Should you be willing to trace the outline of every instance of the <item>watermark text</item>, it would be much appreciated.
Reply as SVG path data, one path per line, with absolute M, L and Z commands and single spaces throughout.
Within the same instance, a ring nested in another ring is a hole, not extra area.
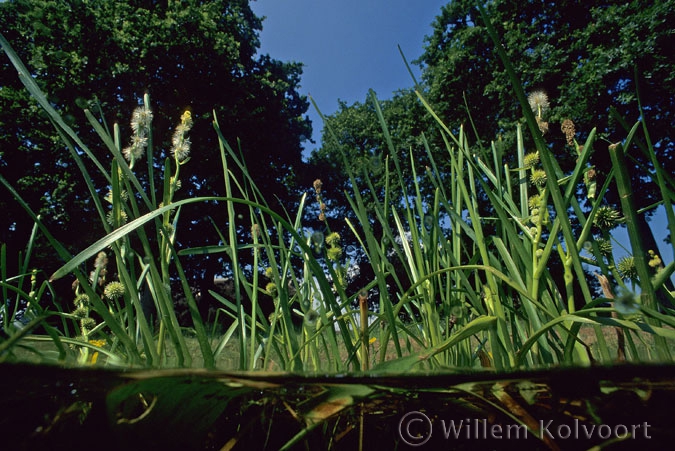
M 558 423 L 553 420 L 540 420 L 535 424 L 527 425 L 520 423 L 506 424 L 492 423 L 487 419 L 472 418 L 458 419 L 438 419 L 434 417 L 434 421 L 425 413 L 418 411 L 412 411 L 403 415 L 399 421 L 398 432 L 402 441 L 410 446 L 421 446 L 428 442 L 432 435 L 439 436 L 446 440 L 517 440 L 534 438 L 546 441 L 551 440 L 605 440 L 614 438 L 619 439 L 651 439 L 650 423 L 644 422 L 632 424 L 586 424 L 575 418 L 566 423 Z

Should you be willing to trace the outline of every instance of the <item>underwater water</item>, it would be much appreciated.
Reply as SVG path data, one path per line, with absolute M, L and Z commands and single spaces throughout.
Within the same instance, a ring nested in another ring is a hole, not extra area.
M 0 393 L 0 407 L 4 413 L 0 425 L 5 449 L 288 449 L 406 449 L 423 446 L 433 449 L 587 449 L 598 445 L 610 449 L 663 448 L 675 438 L 670 412 L 675 399 L 675 366 L 631 366 L 559 369 L 512 373 L 455 373 L 388 375 L 323 375 L 305 376 L 277 373 L 240 373 L 194 370 L 131 371 L 127 372 L 13 364 L 0 366 L 5 389 Z

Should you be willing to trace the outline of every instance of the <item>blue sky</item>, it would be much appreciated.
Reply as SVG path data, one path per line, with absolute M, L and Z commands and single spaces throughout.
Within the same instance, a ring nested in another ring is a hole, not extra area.
M 330 114 L 336 111 L 339 98 L 350 104 L 356 101 L 363 102 L 371 88 L 383 99 L 390 98 L 393 91 L 413 86 L 413 82 L 396 47 L 400 45 L 409 62 L 417 58 L 423 53 L 424 37 L 432 33 L 432 23 L 448 0 L 257 0 L 249 3 L 256 15 L 266 17 L 261 35 L 261 52 L 283 61 L 296 61 L 304 64 L 300 93 L 312 96 L 323 114 Z M 320 118 L 314 108 L 310 106 L 309 115 L 313 123 L 315 144 L 306 143 L 305 150 L 310 151 L 318 147 L 322 127 Z

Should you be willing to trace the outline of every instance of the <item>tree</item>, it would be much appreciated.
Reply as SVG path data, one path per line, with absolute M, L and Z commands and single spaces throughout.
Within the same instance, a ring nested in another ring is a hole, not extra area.
M 609 143 L 623 139 L 628 132 L 616 117 L 623 117 L 630 125 L 640 116 L 635 88 L 638 84 L 649 127 L 663 165 L 672 172 L 673 144 L 668 132 L 673 127 L 672 39 L 667 24 L 672 13 L 667 5 L 654 5 L 642 10 L 637 4 L 623 4 L 539 2 L 518 3 L 498 1 L 489 4 L 489 13 L 528 92 L 545 90 L 551 107 L 546 116 L 551 128 L 545 137 L 564 171 L 574 166 L 577 156 L 560 128 L 564 119 L 573 119 L 577 126 L 577 141 L 582 142 L 594 126 Z M 494 49 L 474 2 L 461 0 L 449 3 L 437 18 L 420 63 L 423 70 L 422 94 L 442 120 L 457 134 L 461 124 L 477 154 L 487 150 L 493 140 L 500 155 L 514 167 L 516 123 L 523 122 L 521 108 L 513 95 L 510 80 Z M 347 162 L 357 175 L 356 182 L 360 190 L 368 190 L 362 168 L 372 173 L 369 163 L 375 157 L 386 155 L 387 146 L 372 103 L 342 105 L 338 113 L 328 118 L 327 125 L 334 130 L 333 135 L 324 131 L 321 148 L 313 154 L 311 162 L 320 166 L 320 174 L 344 174 L 344 166 L 340 154 L 345 153 Z M 424 131 L 442 176 L 447 153 L 439 135 L 432 132 L 434 125 L 412 95 L 396 95 L 392 100 L 380 102 L 396 149 L 402 142 L 406 148 Z M 634 189 L 646 194 L 637 208 L 648 206 L 657 195 L 653 182 L 638 175 L 652 165 L 639 150 L 633 148 L 631 155 L 636 164 L 633 174 Z M 328 176 L 327 190 L 335 187 L 335 206 L 328 206 L 343 218 L 347 201 L 339 192 L 352 189 L 345 177 L 334 181 Z M 610 169 L 609 157 L 599 141 L 592 159 L 600 177 Z M 642 218 L 647 248 L 657 248 L 644 214 Z M 412 181 L 410 161 L 400 157 L 406 186 Z M 413 163 L 419 176 L 426 164 L 424 152 L 418 152 Z M 494 216 L 486 199 L 478 199 L 482 217 Z M 552 274 L 562 274 L 560 261 L 552 257 L 549 268 Z M 617 193 L 611 192 L 605 198 L 608 203 L 618 205 Z M 396 185 L 390 199 L 400 199 L 401 190 Z M 422 190 L 429 188 L 420 176 Z M 562 277 L 556 284 L 564 286 Z M 375 190 L 383 188 L 375 182 Z
M 52 102 L 103 162 L 110 158 L 82 114 L 83 106 L 101 114 L 108 126 L 115 122 L 120 123 L 124 140 L 131 135 L 129 120 L 145 91 L 150 93 L 154 113 L 155 147 L 164 149 L 155 162 L 158 168 L 170 147 L 171 130 L 185 109 L 190 109 L 195 123 L 190 133 L 192 161 L 184 167 L 182 196 L 223 195 L 222 172 L 216 134 L 211 125 L 215 108 L 222 132 L 235 149 L 240 147 L 251 173 L 267 200 L 280 199 L 273 207 L 290 206 L 296 199 L 296 175 L 301 164 L 301 143 L 312 134 L 308 117 L 303 117 L 309 102 L 297 92 L 302 71 L 301 64 L 280 62 L 267 55 L 257 55 L 262 20 L 253 14 L 247 0 L 175 1 L 66 1 L 20 0 L 0 3 L 0 27 Z M 48 120 L 42 115 L 23 88 L 8 61 L 3 59 L 0 74 L 0 170 L 67 247 L 76 252 L 104 233 L 78 171 Z M 218 226 L 225 227 L 225 207 L 215 205 L 185 210 L 178 236 L 182 246 L 204 245 L 218 238 L 206 216 L 212 217 Z M 0 242 L 7 243 L 10 255 L 15 255 L 25 244 L 33 224 L 9 196 L 2 195 L 0 206 L 6 213 L 0 220 Z M 42 247 L 35 264 L 47 272 L 60 265 Z M 195 278 L 204 273 L 204 258 L 187 267 Z M 102 180 L 93 180 L 103 197 L 108 188 Z M 223 271 L 223 264 L 211 260 L 211 273 Z
M 396 93 L 391 99 L 380 101 L 372 90 L 363 103 L 359 102 L 349 105 L 340 100 L 338 112 L 327 117 L 322 134 L 321 147 L 313 152 L 308 163 L 314 166 L 313 174 L 319 174 L 327 191 L 327 203 L 330 216 L 342 218 L 350 214 L 350 208 L 344 193 L 350 193 L 353 188 L 347 174 L 351 171 L 355 176 L 355 182 L 362 193 L 369 191 L 368 178 L 372 182 L 380 195 L 384 195 L 384 168 L 388 159 L 393 171 L 395 157 L 406 181 L 403 185 L 410 186 L 411 179 L 410 152 L 414 152 L 416 161 L 426 161 L 424 145 L 421 136 L 424 131 L 432 130 L 430 119 L 412 90 L 403 90 Z M 393 186 L 389 186 L 391 199 L 400 199 L 403 195 L 402 184 L 396 179 Z M 394 149 L 390 148 L 377 115 L 376 103 L 381 110 Z
M 359 249 L 358 243 L 347 223 L 346 218 L 359 229 L 364 226 L 350 205 L 350 199 L 354 200 L 356 190 L 361 194 L 368 219 L 368 224 L 376 237 L 384 237 L 382 220 L 386 220 L 395 229 L 393 217 L 381 218 L 376 215 L 375 198 L 382 202 L 385 198 L 400 212 L 405 201 L 416 195 L 414 186 L 417 181 L 421 189 L 421 195 L 430 209 L 433 204 L 434 188 L 424 181 L 424 168 L 431 163 L 427 154 L 427 147 L 432 138 L 438 139 L 433 119 L 421 103 L 413 90 L 408 89 L 396 92 L 391 99 L 378 100 L 374 91 L 370 91 L 364 102 L 356 102 L 351 105 L 341 101 L 337 112 L 327 117 L 322 133 L 321 147 L 313 152 L 308 162 L 313 168 L 311 173 L 322 180 L 322 200 L 326 205 L 325 214 L 327 223 L 331 230 L 339 233 L 346 248 Z M 360 270 L 350 272 L 348 292 L 357 292 L 376 278 L 372 266 L 368 264 L 366 255 L 356 251 L 347 253 L 351 264 Z M 406 281 L 405 267 L 395 267 L 397 280 Z M 444 147 L 435 146 L 428 149 L 437 159 L 439 153 L 447 152 Z M 324 225 L 316 219 L 312 226 L 322 229 Z M 379 118 L 378 109 L 381 113 L 385 128 Z M 392 281 L 390 289 L 395 290 L 396 286 Z
M 675 168 L 672 132 L 675 122 L 675 85 L 673 49 L 675 42 L 671 24 L 675 14 L 674 1 L 656 2 L 648 5 L 638 2 L 560 2 L 542 1 L 512 2 L 497 0 L 487 6 L 490 17 L 497 29 L 526 90 L 530 92 L 541 89 L 548 93 L 551 105 L 549 117 L 550 131 L 546 138 L 553 144 L 564 144 L 564 135 L 557 131 L 564 119 L 573 119 L 582 137 L 596 126 L 600 134 L 611 142 L 623 139 L 627 132 L 617 117 L 623 118 L 631 125 L 639 116 L 637 89 L 652 139 L 659 153 L 659 161 L 670 174 Z M 478 137 L 484 144 L 502 134 L 507 149 L 513 148 L 515 124 L 522 115 L 513 95 L 505 69 L 499 61 L 473 1 L 457 0 L 445 6 L 436 20 L 419 63 L 423 66 L 427 95 L 435 110 L 452 127 L 469 123 L 469 113 L 473 119 Z M 633 189 L 641 194 L 637 208 L 643 208 L 654 202 L 656 188 L 653 182 L 639 175 L 638 166 L 653 168 L 643 152 L 634 149 L 630 151 L 636 167 L 631 168 Z M 598 148 L 592 158 L 600 177 L 608 171 L 610 164 L 608 152 Z M 655 248 L 656 244 L 645 217 L 641 215 L 643 232 L 648 248 Z M 618 205 L 616 192 L 610 192 L 606 200 Z M 571 158 L 562 153 L 559 158 Z M 463 107 L 465 98 L 468 111 Z

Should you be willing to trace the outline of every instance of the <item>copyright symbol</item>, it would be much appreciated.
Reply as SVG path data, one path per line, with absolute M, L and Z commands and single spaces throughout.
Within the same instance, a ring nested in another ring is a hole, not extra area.
M 432 433 L 432 423 L 428 416 L 421 412 L 417 411 L 413 411 L 405 414 L 399 422 L 398 432 L 403 442 L 410 446 L 416 447 L 424 445 L 430 438 Z

